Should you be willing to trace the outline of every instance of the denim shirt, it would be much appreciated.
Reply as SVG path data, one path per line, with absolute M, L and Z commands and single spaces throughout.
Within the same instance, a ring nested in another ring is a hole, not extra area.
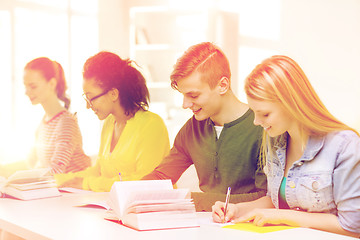
M 286 200 L 290 208 L 310 212 L 324 212 L 333 214 L 338 216 L 338 220 L 343 228 L 351 232 L 360 233 L 360 138 L 352 131 L 347 131 L 333 132 L 321 137 L 310 136 L 302 157 L 291 166 L 288 172 L 285 190 Z M 268 182 L 268 190 L 267 195 L 270 196 L 275 207 L 279 209 L 279 190 L 284 173 L 286 158 L 286 137 L 282 141 L 274 144 L 274 152 L 268 160 L 265 169 Z

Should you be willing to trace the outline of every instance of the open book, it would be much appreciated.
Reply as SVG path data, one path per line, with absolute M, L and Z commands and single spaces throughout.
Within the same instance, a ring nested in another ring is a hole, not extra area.
M 2 178 L 0 185 L 0 192 L 7 195 L 23 200 L 29 200 L 50 197 L 59 196 L 61 195 L 57 187 L 55 180 L 53 176 L 49 175 L 49 168 L 41 168 L 39 169 L 22 170 L 16 172 L 6 179 Z
M 187 189 L 174 189 L 170 180 L 144 180 L 140 181 L 133 181 L 115 182 L 111 189 L 109 203 L 117 218 L 126 226 L 139 230 L 151 230 L 172 228 L 199 227 L 196 216 L 194 204 L 191 199 L 186 198 L 188 191 Z

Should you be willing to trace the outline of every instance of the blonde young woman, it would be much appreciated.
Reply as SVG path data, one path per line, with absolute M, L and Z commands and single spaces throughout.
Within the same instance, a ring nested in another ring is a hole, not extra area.
M 230 204 L 224 215 L 224 202 L 217 202 L 213 207 L 213 218 L 215 222 L 226 221 L 242 222 L 251 221 L 256 225 L 261 226 L 268 224 L 283 224 L 294 226 L 306 227 L 356 237 L 360 237 L 360 139 L 358 133 L 331 115 L 319 98 L 302 70 L 296 62 L 287 56 L 274 56 L 265 60 L 255 68 L 245 81 L 245 89 L 250 107 L 255 113 L 254 125 L 261 125 L 264 129 L 262 149 L 262 157 L 268 182 L 268 195 L 252 202 L 234 204 Z

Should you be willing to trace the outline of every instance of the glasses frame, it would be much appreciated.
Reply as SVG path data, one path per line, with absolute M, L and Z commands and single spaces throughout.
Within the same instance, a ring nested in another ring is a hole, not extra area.
M 82 94 L 82 96 L 87 103 L 91 108 L 93 105 L 93 101 L 108 93 L 110 91 L 108 90 L 105 91 L 89 99 L 85 93 Z

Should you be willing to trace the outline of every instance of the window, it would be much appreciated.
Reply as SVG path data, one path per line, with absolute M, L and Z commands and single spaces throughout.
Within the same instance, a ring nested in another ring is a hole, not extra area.
M 72 101 L 70 111 L 75 112 L 85 112 L 85 103 L 81 100 L 82 86 L 82 66 L 87 58 L 98 51 L 98 18 L 97 14 L 98 0 L 3 0 L 0 4 L 0 76 L 2 84 L 0 92 L 0 98 L 2 109 L 0 116 L 0 161 L 7 162 L 25 158 L 31 147 L 36 129 L 43 116 L 44 112 L 41 106 L 32 106 L 24 93 L 23 78 L 23 69 L 26 63 L 35 58 L 45 56 L 60 63 L 64 69 L 68 87 L 68 93 Z M 80 123 L 81 119 L 79 121 L 84 141 L 84 149 L 94 149 L 90 142 L 86 132 L 87 126 Z M 90 124 L 95 122 L 90 120 Z

